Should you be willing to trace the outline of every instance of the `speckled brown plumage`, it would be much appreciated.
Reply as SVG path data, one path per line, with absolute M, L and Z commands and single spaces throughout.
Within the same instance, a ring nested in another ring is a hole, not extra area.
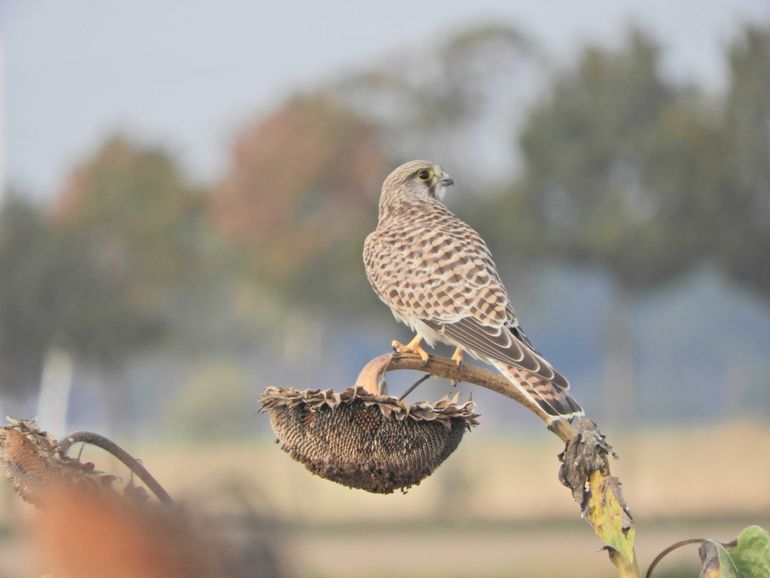
M 445 187 L 453 183 L 440 166 L 426 161 L 412 161 L 397 168 L 385 181 L 380 202 L 378 228 L 367 237 L 364 246 L 364 261 L 369 282 L 380 299 L 388 305 L 396 318 L 410 327 L 431 344 L 439 341 L 459 347 L 478 358 L 493 365 L 552 416 L 569 416 L 582 413 L 582 409 L 568 392 L 569 384 L 532 346 L 519 324 L 488 247 L 478 233 L 448 210 L 441 200 Z

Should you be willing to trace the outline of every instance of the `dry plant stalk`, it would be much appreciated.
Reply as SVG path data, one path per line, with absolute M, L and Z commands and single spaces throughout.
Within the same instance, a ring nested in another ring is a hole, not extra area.
M 78 431 L 70 434 L 58 442 L 60 452 L 65 455 L 69 448 L 76 443 L 81 443 L 98 447 L 110 454 L 122 463 L 147 486 L 160 502 L 168 504 L 173 502 L 170 496 L 150 472 L 144 467 L 142 463 L 113 441 L 97 433 L 86 431 Z M 130 485 L 124 491 L 129 492 L 137 487 Z
M 582 515 L 591 525 L 603 543 L 619 575 L 624 578 L 639 578 L 640 574 L 634 547 L 635 529 L 633 520 L 621 492 L 619 479 L 611 474 L 609 457 L 616 457 L 597 425 L 588 418 L 577 418 L 571 421 L 560 419 L 553 420 L 538 406 L 527 398 L 507 380 L 497 373 L 475 366 L 463 364 L 458 368 L 453 359 L 431 355 L 426 364 L 418 355 L 394 353 L 381 355 L 368 363 L 359 374 L 356 384 L 370 391 L 385 390 L 384 377 L 387 372 L 399 370 L 415 370 L 460 382 L 465 382 L 489 389 L 514 400 L 531 411 L 547 424 L 548 429 L 566 443 L 564 452 L 559 456 L 562 463 L 559 472 L 559 480 L 571 490 L 573 497 L 580 506 Z

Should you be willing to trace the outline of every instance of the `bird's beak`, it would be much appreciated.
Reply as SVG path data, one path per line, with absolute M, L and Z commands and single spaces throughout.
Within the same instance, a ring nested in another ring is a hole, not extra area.
M 453 186 L 454 182 L 453 178 L 449 175 L 445 173 L 439 181 L 439 184 L 443 186 Z

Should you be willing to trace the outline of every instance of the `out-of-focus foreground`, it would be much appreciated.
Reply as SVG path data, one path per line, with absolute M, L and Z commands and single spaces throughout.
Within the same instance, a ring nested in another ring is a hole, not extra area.
M 396 164 L 415 157 L 436 160 L 456 178 L 447 203 L 487 238 L 526 330 L 541 351 L 571 379 L 574 394 L 603 429 L 622 458 L 617 467 L 638 523 L 638 555 L 643 562 L 675 539 L 700 534 L 731 540 L 746 523 L 770 524 L 770 230 L 770 23 L 745 24 L 724 47 L 725 85 L 704 87 L 666 73 L 664 46 L 642 28 L 630 26 L 619 43 L 578 46 L 569 60 L 555 60 L 529 35 L 505 24 L 474 26 L 299 90 L 237 128 L 226 172 L 213 182 L 199 183 L 171 152 L 135 134 L 110 133 L 42 203 L 11 184 L 0 208 L 0 400 L 3 414 L 38 417 L 57 436 L 77 427 L 104 431 L 133 449 L 174 494 L 226 518 L 245 502 L 254 506 L 253 526 L 273 532 L 285 572 L 300 576 L 603 576 L 610 568 L 556 478 L 554 457 L 561 449 L 529 415 L 474 389 L 482 424 L 436 474 L 405 496 L 368 496 L 312 477 L 273 445 L 266 420 L 256 414 L 259 391 L 268 384 L 338 388 L 350 385 L 364 361 L 406 336 L 366 284 L 360 256 L 364 235 L 375 226 L 380 182 Z M 17 531 L 24 509 L 9 502 L 3 513 L 0 575 L 27 576 Z M 434 379 L 411 395 L 436 399 L 452 388 Z
M 222 551 L 235 555 L 246 575 L 281 575 L 319 577 L 390 576 L 441 577 L 482 576 L 564 576 L 587 577 L 615 576 L 590 527 L 576 516 L 577 509 L 555 477 L 555 454 L 562 450 L 558 440 L 532 435 L 514 441 L 478 432 L 468 435 L 459 449 L 434 475 L 408 493 L 383 496 L 354 491 L 310 475 L 268 441 L 200 445 L 155 445 L 137 452 L 145 466 L 163 483 L 169 492 L 208 522 L 196 530 L 229 546 Z M 667 429 L 616 438 L 616 446 L 625 449 L 613 468 L 624 482 L 624 494 L 633 508 L 637 524 L 636 551 L 644 568 L 663 547 L 685 537 L 708 536 L 728 542 L 749 524 L 770 525 L 766 480 L 770 474 L 770 456 L 757 450 L 770 445 L 770 429 L 735 425 L 684 431 Z M 2 517 L 5 538 L 0 553 L 4 577 L 28 577 L 30 568 L 40 568 L 39 536 L 29 544 L 29 530 L 20 532 L 19 519 L 31 519 L 29 510 L 14 499 Z M 693 550 L 673 554 L 655 573 L 666 578 L 693 576 L 697 573 L 697 556 Z M 122 471 L 94 450 L 87 450 L 82 458 L 114 471 Z

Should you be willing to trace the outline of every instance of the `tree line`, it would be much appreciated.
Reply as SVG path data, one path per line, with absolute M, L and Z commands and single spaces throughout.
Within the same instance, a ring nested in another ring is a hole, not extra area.
M 499 25 L 471 29 L 426 50 L 428 59 L 385 61 L 295 96 L 245 125 L 234 138 L 228 166 L 219 181 L 205 186 L 192 182 L 168 151 L 114 134 L 74 169 L 50 204 L 38 205 L 22 194 L 11 195 L 0 215 L 0 390 L 6 400 L 20 400 L 36 391 L 49 352 L 62 349 L 81 364 L 114 373 L 143 351 L 212 339 L 251 323 L 279 334 L 288 315 L 303 319 L 330 312 L 349 317 L 376 310 L 360 267 L 362 237 L 373 227 L 380 183 L 391 167 L 412 157 L 430 157 L 462 176 L 464 194 L 457 200 L 494 245 L 506 247 L 507 258 L 523 262 L 546 259 L 603 269 L 612 280 L 610 380 L 633 387 L 628 314 L 631 300 L 655 291 L 704 263 L 712 264 L 739 286 L 770 300 L 770 24 L 744 26 L 725 49 L 726 87 L 715 93 L 663 73 L 663 49 L 649 33 L 632 27 L 618 46 L 585 46 L 572 61 L 552 63 L 532 39 L 510 27 Z

